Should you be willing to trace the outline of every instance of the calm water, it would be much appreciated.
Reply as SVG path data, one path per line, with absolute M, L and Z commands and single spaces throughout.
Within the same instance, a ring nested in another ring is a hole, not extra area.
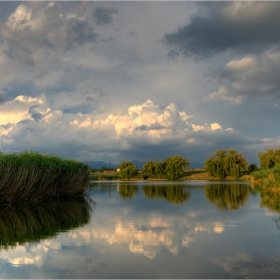
M 280 207 L 280 200 L 276 197 L 262 196 L 248 183 L 215 183 L 203 181 L 191 181 L 178 183 L 162 182 L 101 182 L 95 183 L 89 198 L 82 200 L 60 201 L 47 204 L 7 206 L 0 209 L 0 278 L 6 278 L 280 278 L 280 217 L 277 211 Z

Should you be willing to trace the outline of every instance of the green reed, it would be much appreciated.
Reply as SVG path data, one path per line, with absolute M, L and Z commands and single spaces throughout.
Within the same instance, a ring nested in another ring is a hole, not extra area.
M 46 199 L 53 197 L 68 197 L 72 196 L 83 195 L 85 191 L 89 186 L 89 167 L 85 164 L 77 161 L 66 159 L 62 159 L 55 155 L 43 155 L 37 152 L 26 152 L 7 154 L 0 153 L 0 201 L 6 201 Z
M 273 167 L 273 168 L 265 170 L 255 171 L 251 173 L 251 175 L 255 181 L 258 181 L 262 188 L 271 188 L 271 187 L 275 188 L 279 190 L 280 188 L 280 164 L 278 164 Z

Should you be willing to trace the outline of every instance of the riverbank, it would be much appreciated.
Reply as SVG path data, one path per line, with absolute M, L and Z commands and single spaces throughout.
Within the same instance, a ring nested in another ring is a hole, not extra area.
M 217 178 L 211 177 L 208 173 L 203 170 L 195 171 L 197 170 L 192 170 L 184 172 L 184 174 L 179 180 L 197 180 L 218 181 L 251 181 L 251 177 L 249 174 L 245 174 L 238 179 L 233 178 L 229 176 L 228 176 L 222 180 Z M 93 181 L 99 181 L 116 180 L 120 180 L 118 173 L 109 174 L 95 173 L 96 174 L 91 174 L 90 179 Z M 151 181 L 167 181 L 167 179 L 165 178 L 160 178 L 155 176 L 151 177 L 144 177 L 147 175 L 140 175 L 136 178 L 133 178 L 126 181 L 136 181 L 140 180 Z

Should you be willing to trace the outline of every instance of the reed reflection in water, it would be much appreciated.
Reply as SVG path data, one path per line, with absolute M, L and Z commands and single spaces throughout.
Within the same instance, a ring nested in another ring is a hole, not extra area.
M 72 199 L 42 202 L 38 203 L 21 203 L 4 205 L 0 209 L 0 249 L 8 249 L 29 242 L 34 242 L 39 240 L 56 236 L 58 233 L 86 225 L 89 222 L 94 203 L 88 198 L 80 197 L 76 199 Z
M 215 204 L 218 209 L 223 210 L 236 210 L 241 206 L 245 206 L 247 199 L 248 201 L 249 195 L 249 187 L 243 184 L 237 185 L 239 184 L 215 184 L 211 185 L 207 185 L 205 189 L 205 196 L 207 200 Z

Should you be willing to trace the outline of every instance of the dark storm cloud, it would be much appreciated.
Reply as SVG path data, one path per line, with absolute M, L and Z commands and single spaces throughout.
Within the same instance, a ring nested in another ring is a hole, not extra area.
M 92 112 L 93 110 L 93 106 L 89 104 L 82 104 L 80 105 L 79 105 L 71 107 L 65 107 L 62 109 L 64 113 L 76 114 L 79 113 L 87 114 Z
M 9 100 L 11 100 L 20 95 L 25 95 L 33 97 L 37 96 L 41 93 L 39 89 L 35 86 L 33 81 L 29 79 L 24 80 L 20 79 L 14 79 L 6 84 L 3 89 L 4 94 L 5 92 L 5 97 Z
M 267 52 L 259 56 L 246 56 L 238 60 L 233 60 L 228 63 L 218 71 L 214 73 L 214 79 L 219 86 L 218 90 L 210 95 L 210 98 L 220 100 L 228 100 L 235 103 L 239 103 L 247 99 L 256 100 L 256 98 L 261 98 L 278 106 L 280 98 L 280 83 L 279 79 L 280 65 L 280 52 Z
M 118 13 L 118 9 L 110 5 L 106 5 L 108 6 L 99 7 L 95 9 L 93 13 L 95 21 L 97 25 L 105 25 L 112 24 L 113 20 L 113 19 L 112 15 Z
M 221 131 L 220 133 L 209 133 L 203 132 L 197 133 L 193 133 L 193 135 L 196 139 L 196 144 L 191 144 L 187 143 L 181 139 L 170 139 L 162 140 L 160 144 L 151 144 L 135 140 L 132 144 L 130 149 L 126 151 L 121 151 L 122 157 L 130 160 L 137 159 L 142 161 L 149 160 L 163 160 L 168 157 L 177 154 L 181 155 L 187 158 L 192 162 L 204 162 L 206 158 L 212 156 L 214 152 L 220 149 L 234 149 L 244 154 L 246 158 L 250 163 L 255 161 L 257 161 L 257 154 L 260 150 L 250 149 L 249 146 L 253 145 L 257 145 L 262 143 L 260 139 L 245 137 L 238 133 L 233 131 L 231 132 L 225 133 Z
M 65 43 L 65 49 L 68 50 L 72 49 L 75 45 L 75 44 L 79 45 L 83 45 L 84 43 L 97 41 L 96 40 L 98 35 L 94 33 L 93 29 L 89 24 L 88 22 L 84 21 L 80 21 L 74 18 L 73 18 L 68 22 L 67 22 L 65 30 L 67 35 L 66 34 Z
M 151 124 L 150 126 L 142 125 L 136 127 L 135 130 L 136 131 L 143 131 L 158 130 L 164 129 L 167 127 L 163 126 L 162 126 L 158 124 Z
M 22 64 L 31 65 L 35 65 L 32 56 L 36 50 L 41 49 L 64 50 L 70 50 L 80 45 L 90 42 L 96 42 L 98 35 L 90 24 L 85 17 L 79 17 L 75 15 L 62 14 L 62 10 L 59 4 L 53 3 L 48 3 L 47 5 L 36 9 L 24 4 L 18 6 L 14 12 L 4 24 L 0 24 L 0 34 L 3 41 L 7 43 L 8 47 L 5 51 L 9 58 L 20 61 Z
M 35 110 L 37 109 L 35 108 L 40 107 L 39 105 L 35 105 L 31 107 L 30 106 L 28 113 L 30 114 L 31 118 L 32 118 L 36 121 L 40 121 L 38 120 L 42 119 L 43 115 Z
M 234 49 L 247 53 L 255 53 L 263 50 L 268 47 L 277 47 L 280 42 L 279 30 L 280 28 L 280 18 L 279 14 L 280 6 L 280 2 L 211 2 L 203 3 L 199 3 L 199 12 L 191 16 L 188 24 L 179 28 L 176 32 L 165 34 L 161 41 L 172 49 L 171 54 L 177 52 L 187 56 L 193 56 L 196 58 L 205 58 L 230 49 Z
M 4 103 L 8 100 L 7 99 L 2 93 L 0 96 L 0 104 Z

